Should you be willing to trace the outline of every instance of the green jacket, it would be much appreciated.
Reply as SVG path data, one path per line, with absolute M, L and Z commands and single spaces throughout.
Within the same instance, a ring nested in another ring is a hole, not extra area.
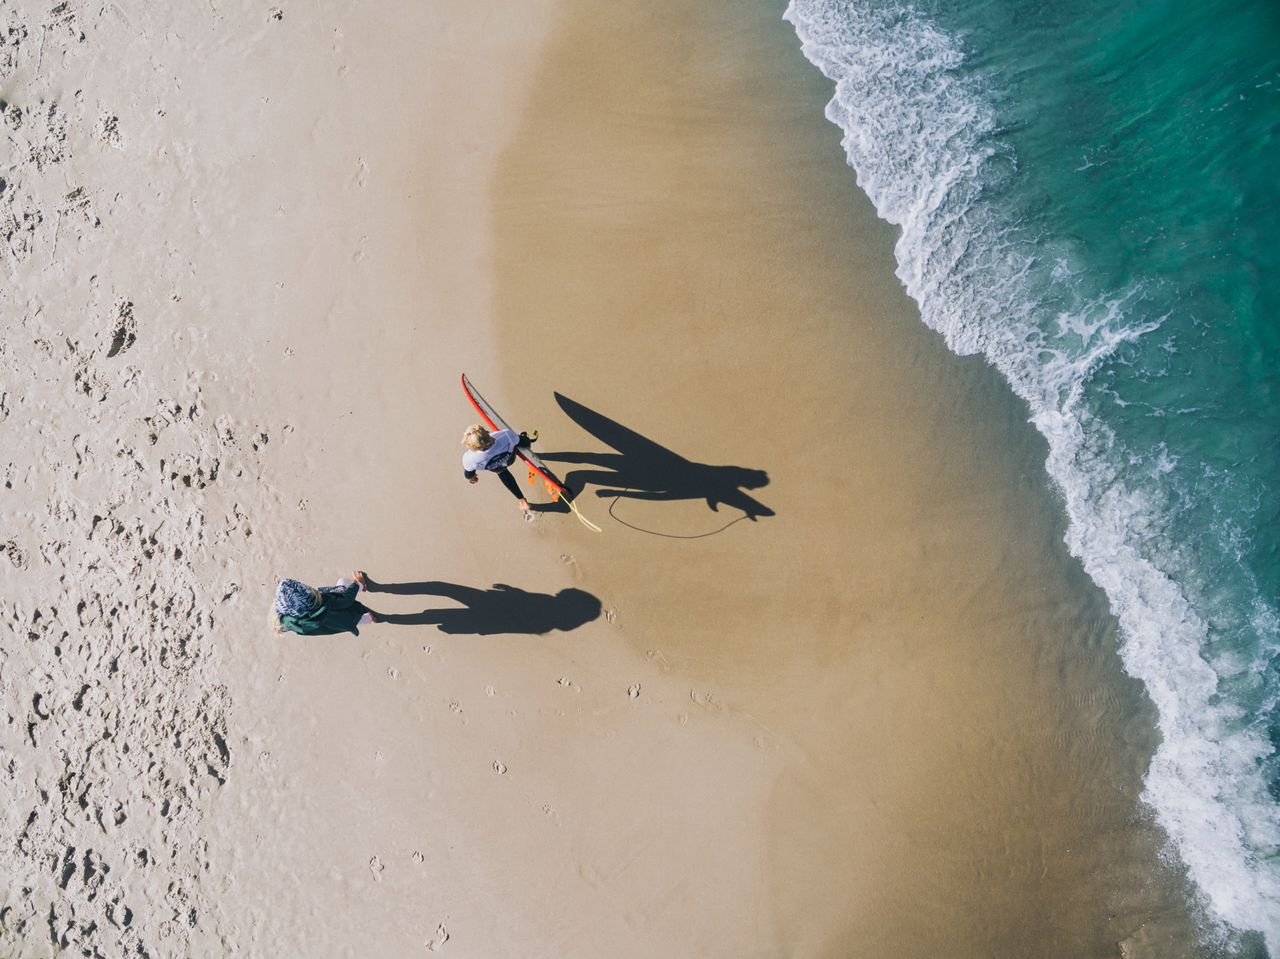
M 345 587 L 322 587 L 318 590 L 322 598 L 321 604 L 314 610 L 300 616 L 280 616 L 280 623 L 285 630 L 302 635 L 329 635 L 348 632 L 358 635 L 357 623 L 369 609 L 355 599 L 359 589 L 358 585 L 353 583 Z

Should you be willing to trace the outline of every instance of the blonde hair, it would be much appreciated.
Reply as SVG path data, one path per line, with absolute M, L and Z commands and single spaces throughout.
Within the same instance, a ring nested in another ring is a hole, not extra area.
M 462 444 L 475 451 L 487 450 L 493 445 L 494 441 L 487 429 L 483 425 L 476 424 L 469 427 L 463 435 Z

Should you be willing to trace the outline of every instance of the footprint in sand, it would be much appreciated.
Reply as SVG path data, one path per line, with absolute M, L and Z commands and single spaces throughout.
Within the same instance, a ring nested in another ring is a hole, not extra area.
M 502 775 L 506 773 L 508 768 L 505 764 L 498 760 L 495 760 L 492 765 L 494 770 L 498 775 Z
M 112 334 L 112 340 L 106 355 L 111 358 L 128 350 L 137 340 L 137 325 L 134 315 L 134 304 L 130 301 L 123 301 L 117 304 L 116 317 Z
M 382 882 L 382 873 L 385 868 L 379 857 L 375 855 L 369 860 L 369 869 L 375 882 Z
M 26 553 L 12 540 L 10 540 L 0 545 L 0 554 L 5 555 L 14 568 L 20 570 L 26 568 L 27 564 Z
M 486 685 L 485 692 L 488 697 L 493 697 L 496 693 L 496 688 L 492 685 Z
M 439 951 L 447 942 L 450 937 L 443 923 L 440 923 L 433 937 L 425 942 L 425 946 L 428 951 L 433 952 Z
M 638 699 L 641 691 L 641 685 L 637 683 L 630 686 L 627 691 L 629 698 L 634 699 Z

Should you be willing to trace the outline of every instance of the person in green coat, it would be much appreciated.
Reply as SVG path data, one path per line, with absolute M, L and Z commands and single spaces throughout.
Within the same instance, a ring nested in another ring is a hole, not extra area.
M 317 589 L 293 579 L 282 580 L 277 587 L 273 611 L 276 633 L 290 632 L 302 635 L 329 635 L 347 632 L 358 635 L 358 625 L 381 622 L 381 617 L 356 599 L 357 594 L 368 586 L 367 575 L 362 571 L 354 571 L 352 580 L 340 579 L 337 585 Z

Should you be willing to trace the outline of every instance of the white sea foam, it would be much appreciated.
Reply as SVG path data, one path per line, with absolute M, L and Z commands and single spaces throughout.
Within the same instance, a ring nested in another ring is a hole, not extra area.
M 1101 363 L 1160 326 L 1161 319 L 1133 320 L 1145 291 L 1136 287 L 1098 296 L 1076 290 L 1076 253 L 1071 241 L 1047 241 L 1000 213 L 996 199 L 1017 171 L 1017 157 L 1000 136 L 991 93 L 977 74 L 965 72 L 961 45 L 915 11 L 828 0 L 793 0 L 784 16 L 794 25 L 806 57 L 836 84 L 826 115 L 844 131 L 843 143 L 857 179 L 883 219 L 900 227 L 896 272 L 928 323 L 960 354 L 983 353 L 1030 406 L 1033 421 L 1050 445 L 1047 468 L 1064 496 L 1069 522 L 1067 545 L 1107 595 L 1122 627 L 1122 659 L 1128 672 L 1144 683 L 1157 709 L 1163 738 L 1147 773 L 1143 798 L 1154 810 L 1216 919 L 1238 930 L 1261 930 L 1272 955 L 1280 957 L 1280 823 L 1261 771 L 1272 747 L 1220 693 L 1225 679 L 1205 659 L 1211 628 L 1175 576 L 1178 564 L 1145 548 L 1161 537 L 1168 495 L 1157 481 L 1142 486 L 1120 476 L 1117 437 L 1082 403 L 1084 387 Z M 1275 612 L 1264 605 L 1251 614 L 1257 623 L 1275 625 Z M 1224 674 L 1257 666 L 1212 660 Z M 1174 460 L 1167 449 L 1153 466 L 1158 473 Z

